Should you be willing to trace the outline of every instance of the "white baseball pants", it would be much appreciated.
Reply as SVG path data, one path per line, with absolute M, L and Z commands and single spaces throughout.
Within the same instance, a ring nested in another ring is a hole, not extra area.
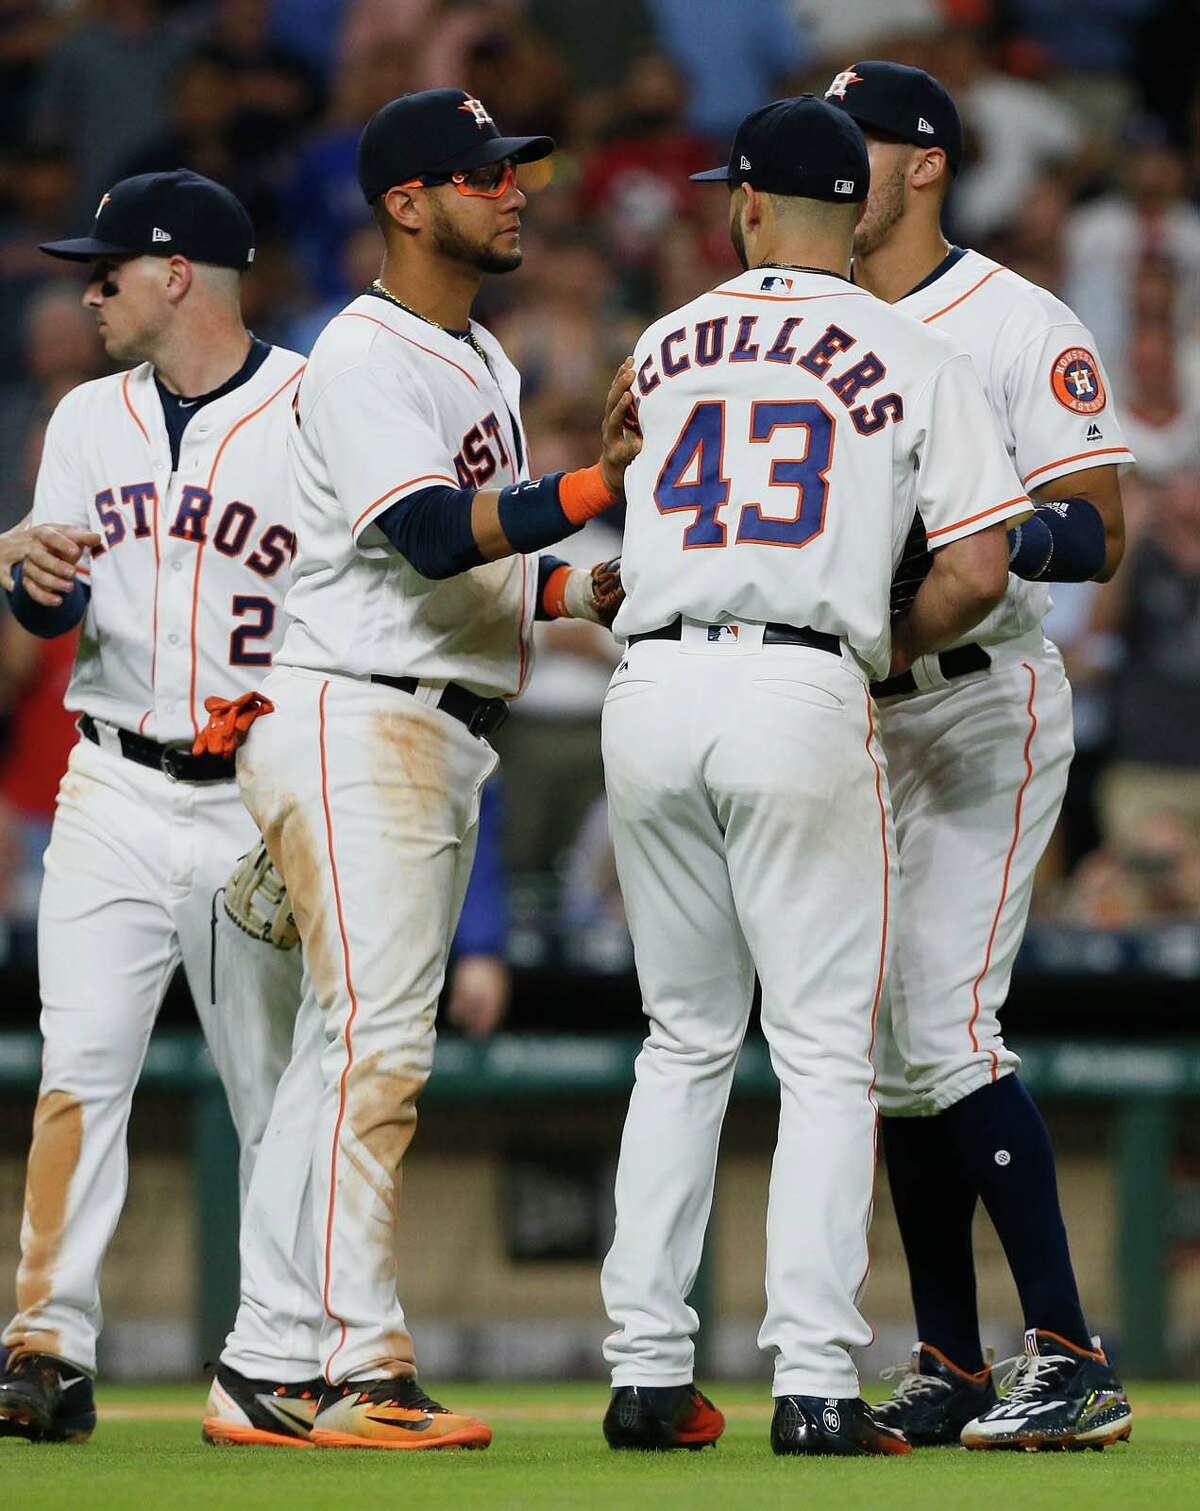
M 243 1194 L 289 1050 L 299 988 L 298 951 L 288 956 L 250 939 L 228 921 L 216 897 L 238 857 L 258 841 L 234 782 L 185 785 L 81 738 L 73 750 L 59 792 L 40 903 L 38 934 L 43 1070 L 29 1156 L 17 1286 L 17 1313 L 2 1337 L 8 1347 L 53 1353 L 93 1372 L 102 1317 L 98 1283 L 102 1261 L 124 1204 L 128 1174 L 126 1131 L 132 1097 L 163 995 L 177 966 L 182 963 L 212 1056 L 226 1090 L 242 1149 L 240 1172 Z
M 775 1392 L 856 1397 L 858 1376 L 848 1350 L 872 1337 L 855 1304 L 868 1270 L 867 1235 L 873 1192 L 875 1114 L 870 1047 L 885 966 L 893 845 L 884 765 L 864 676 L 852 659 L 802 647 L 762 647 L 761 626 L 739 625 L 739 639 L 708 644 L 706 626 L 685 624 L 682 642 L 649 641 L 630 646 L 605 699 L 602 738 L 615 853 L 650 1030 L 638 1059 L 616 1181 L 616 1234 L 601 1277 L 605 1306 L 616 1329 L 604 1346 L 615 1384 L 672 1385 L 691 1381 L 697 1313 L 686 1302 L 699 1265 L 711 1202 L 720 1129 L 751 1005 L 755 970 L 762 982 L 762 1024 L 782 1090 L 767 1217 L 767 1311 L 758 1342 L 775 1355 Z
M 1071 692 L 1057 649 L 1039 633 L 993 651 L 992 670 L 879 704 L 879 729 L 888 760 L 900 869 L 894 909 L 894 946 L 876 1050 L 880 1111 L 894 1116 L 938 1113 L 1019 1066 L 1019 1057 L 1004 1043 L 999 1020 L 1029 912 L 1035 872 L 1058 819 L 1073 751 Z
M 287 882 L 305 953 L 305 989 L 291 1062 L 284 1073 L 241 1224 L 243 1300 L 222 1360 L 249 1377 L 299 1381 L 323 1372 L 329 1382 L 416 1372 L 413 1347 L 397 1291 L 402 1283 L 404 1235 L 398 1238 L 401 1165 L 416 1125 L 416 1102 L 430 1072 L 435 1040 L 434 1019 L 450 946 L 472 865 L 481 788 L 498 763 L 492 748 L 431 703 L 437 691 L 422 685 L 415 696 L 362 680 L 277 667 L 263 684 L 277 711 L 255 723 L 238 759 L 242 794 Z

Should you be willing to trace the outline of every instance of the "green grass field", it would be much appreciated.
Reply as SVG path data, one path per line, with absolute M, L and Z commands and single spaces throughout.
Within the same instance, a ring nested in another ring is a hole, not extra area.
M 488 1452 L 394 1453 L 353 1450 L 213 1449 L 200 1441 L 203 1387 L 103 1388 L 98 1431 L 84 1446 L 34 1446 L 11 1440 L 0 1442 L 0 1480 L 6 1504 L 61 1505 L 96 1511 L 144 1507 L 213 1511 L 335 1511 L 404 1505 L 405 1510 L 557 1511 L 566 1508 L 740 1511 L 744 1508 L 869 1511 L 905 1506 L 922 1508 L 1003 1507 L 1003 1511 L 1190 1510 L 1200 1504 L 1200 1387 L 1145 1385 L 1130 1389 L 1136 1412 L 1133 1441 L 1104 1451 L 1067 1454 L 972 1453 L 959 1449 L 925 1450 L 910 1457 L 843 1461 L 774 1458 L 767 1441 L 770 1405 L 759 1388 L 740 1385 L 714 1391 L 730 1422 L 716 1451 L 654 1455 L 613 1455 L 603 1443 L 598 1424 L 607 1393 L 601 1384 L 487 1385 L 475 1383 L 434 1389 L 449 1404 L 490 1421 L 496 1438 Z

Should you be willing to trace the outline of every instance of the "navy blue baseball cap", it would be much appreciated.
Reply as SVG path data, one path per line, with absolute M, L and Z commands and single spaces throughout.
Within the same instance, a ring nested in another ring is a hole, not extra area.
M 824 98 L 850 115 L 866 132 L 874 128 L 914 145 L 939 147 L 945 152 L 951 172 L 957 172 L 963 153 L 963 130 L 959 113 L 948 91 L 932 75 L 918 68 L 887 61 L 864 61 L 836 74 Z
M 509 157 L 523 163 L 549 156 L 556 146 L 550 136 L 503 136 L 483 103 L 461 89 L 441 88 L 404 95 L 386 104 L 369 120 L 359 139 L 357 155 L 358 180 L 368 203 L 390 188 L 417 179 L 447 182 L 452 173 L 476 169 Z
M 866 199 L 869 187 L 869 162 L 863 134 L 847 115 L 809 94 L 772 102 L 746 116 L 736 130 L 727 166 L 690 175 L 693 181 L 724 181 L 734 185 L 747 182 L 760 191 L 833 202 L 856 203 Z
M 235 195 L 223 185 L 187 169 L 132 176 L 115 184 L 100 200 L 90 236 L 41 244 L 39 249 L 50 256 L 80 262 L 111 256 L 183 256 L 197 262 L 243 270 L 254 261 L 255 231 L 249 215 Z

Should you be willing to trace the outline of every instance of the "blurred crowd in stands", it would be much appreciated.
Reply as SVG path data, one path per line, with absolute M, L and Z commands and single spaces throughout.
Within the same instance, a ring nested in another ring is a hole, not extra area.
M 524 376 L 524 413 L 536 471 L 581 465 L 594 455 L 602 398 L 612 369 L 648 321 L 734 271 L 724 195 L 687 177 L 724 158 L 735 122 L 759 102 L 805 89 L 822 94 L 832 74 L 859 58 L 887 57 L 929 68 L 954 92 L 967 127 L 968 157 L 948 202 L 948 232 L 1062 296 L 1095 333 L 1139 467 L 1124 482 L 1130 548 L 1114 583 L 1058 586 L 1048 631 L 1065 653 L 1076 692 L 1077 762 L 1064 816 L 1038 895 L 1039 916 L 1113 929 L 1200 915 L 1200 122 L 1193 0 L 836 0 L 222 0 L 0 0 L 0 529 L 27 512 L 46 416 L 68 388 L 107 369 L 78 285 L 35 250 L 39 240 L 83 232 L 110 182 L 136 172 L 187 165 L 233 186 L 257 221 L 260 249 L 244 290 L 249 324 L 261 337 L 307 351 L 326 320 L 378 273 L 379 241 L 354 179 L 354 148 L 361 125 L 380 104 L 404 91 L 453 83 L 482 98 L 506 132 L 551 132 L 560 151 L 527 170 L 523 269 L 485 284 L 476 313 L 501 338 Z M 628 960 L 603 803 L 597 719 L 617 647 L 596 626 L 545 624 L 535 680 L 500 736 L 505 777 L 497 808 L 489 913 L 511 882 L 518 954 L 549 909 L 576 948 L 575 964 L 611 968 Z M 0 761 L 0 915 L 28 921 L 72 722 L 56 711 L 69 668 L 70 644 L 32 642 L 9 621 L 0 623 L 0 707 L 8 727 Z M 597 521 L 564 549 L 584 563 L 619 551 L 619 525 Z

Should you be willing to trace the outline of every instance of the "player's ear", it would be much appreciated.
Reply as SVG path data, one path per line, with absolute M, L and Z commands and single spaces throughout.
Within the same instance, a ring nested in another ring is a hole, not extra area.
M 411 189 L 393 186 L 385 192 L 377 202 L 384 214 L 377 217 L 386 236 L 388 222 L 392 222 L 410 233 L 420 230 L 425 222 L 421 194 Z
M 949 168 L 945 152 L 939 148 L 928 148 L 917 151 L 910 166 L 910 181 L 913 187 L 922 189 L 936 186 L 944 188 L 948 182 Z
M 164 261 L 164 289 L 168 299 L 173 303 L 181 300 L 191 287 L 193 282 L 193 269 L 189 260 L 181 256 L 173 256 Z

